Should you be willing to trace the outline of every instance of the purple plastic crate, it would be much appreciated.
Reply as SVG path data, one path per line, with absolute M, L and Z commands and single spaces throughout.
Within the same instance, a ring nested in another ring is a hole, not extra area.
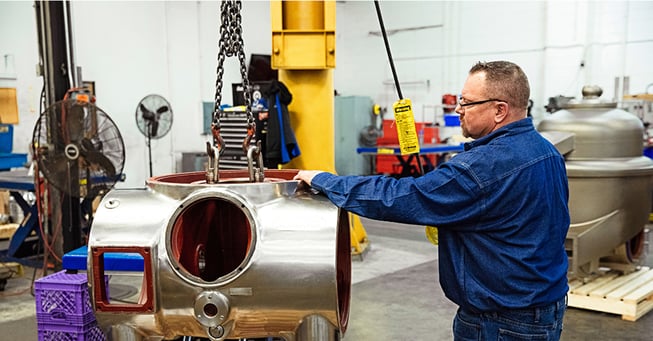
M 81 326 L 91 323 L 96 321 L 95 314 L 91 312 L 80 315 L 81 314 L 68 313 L 56 309 L 48 313 L 37 313 L 36 317 L 37 323 L 42 324 L 59 324 Z
M 41 341 L 106 341 L 106 336 L 94 321 L 92 323 L 82 326 L 51 324 L 38 324 L 38 340 Z
M 68 273 L 64 270 L 39 279 L 35 283 L 36 311 L 37 321 L 39 323 L 75 325 L 85 325 L 96 320 L 90 299 L 87 275 L 78 273 Z

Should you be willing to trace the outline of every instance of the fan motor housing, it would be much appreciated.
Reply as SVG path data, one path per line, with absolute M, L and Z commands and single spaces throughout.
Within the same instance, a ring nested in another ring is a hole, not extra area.
M 146 189 L 114 189 L 104 197 L 96 213 L 88 244 L 90 255 L 88 259 L 89 281 L 93 287 L 92 298 L 98 322 L 103 330 L 114 339 L 146 339 L 150 337 L 173 339 L 183 336 L 207 337 L 213 340 L 278 336 L 290 340 L 330 340 L 345 332 L 348 320 L 351 276 L 351 255 L 348 214 L 333 205 L 324 197 L 298 188 L 298 182 L 292 180 L 297 170 L 267 170 L 264 183 L 250 183 L 246 169 L 220 171 L 220 183 L 206 185 L 204 172 L 180 173 L 150 178 Z M 143 277 L 140 299 L 135 303 L 112 302 L 107 295 L 103 256 L 111 252 L 139 254 L 143 259 Z

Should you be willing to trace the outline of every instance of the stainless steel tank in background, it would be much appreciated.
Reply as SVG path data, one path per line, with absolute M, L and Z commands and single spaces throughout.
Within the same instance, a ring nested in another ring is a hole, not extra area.
M 599 100 L 602 90 L 595 86 L 585 86 L 583 90 L 583 99 L 570 101 L 562 106 L 562 110 L 557 111 L 540 122 L 537 129 L 541 132 L 563 132 L 574 133 L 574 147 L 565 155 L 570 194 L 569 203 L 571 223 L 565 246 L 569 256 L 569 276 L 582 278 L 596 272 L 601 262 L 608 262 L 613 266 L 637 264 L 644 253 L 644 231 L 651 209 L 653 169 L 653 160 L 643 156 L 643 124 L 636 116 L 617 108 L 617 103 Z
M 291 340 L 337 340 L 346 331 L 349 309 L 351 274 L 351 257 L 348 215 L 329 202 L 325 197 L 297 188 L 298 182 L 292 180 L 297 170 L 265 170 L 265 182 L 250 183 L 247 171 L 220 171 L 220 183 L 206 184 L 204 172 L 182 173 L 151 178 L 145 189 L 114 189 L 104 197 L 96 213 L 88 243 L 89 252 L 88 265 L 94 307 L 98 323 L 111 340 L 173 339 L 183 336 L 197 336 L 217 340 L 276 336 Z M 115 300 L 107 292 L 105 262 L 111 254 L 134 255 L 143 259 L 143 268 L 138 281 L 140 293 L 134 302 Z

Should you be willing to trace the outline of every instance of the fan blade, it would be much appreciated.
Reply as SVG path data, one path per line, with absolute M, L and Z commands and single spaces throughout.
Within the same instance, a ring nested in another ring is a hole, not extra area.
M 157 137 L 159 124 L 157 120 L 153 121 L 152 120 L 150 127 L 150 137 Z
M 67 158 L 62 156 L 56 157 L 53 155 L 46 155 L 48 154 L 42 156 L 40 163 L 40 167 L 47 180 L 51 182 L 54 186 L 56 188 L 71 195 L 69 172 L 70 172 L 70 160 Z
M 167 106 L 163 106 L 159 108 L 156 112 L 157 114 L 161 114 L 168 111 L 169 109 L 169 107 Z
M 110 159 L 103 154 L 99 152 L 90 151 L 86 151 L 81 154 L 89 164 L 100 167 L 97 171 L 102 171 L 108 177 L 103 182 L 115 182 L 116 171 L 114 166 Z M 96 170 L 95 168 L 91 170 Z
M 147 120 L 153 120 L 155 117 L 155 113 L 154 113 L 148 109 L 147 108 L 143 103 L 140 103 L 139 106 L 142 113 L 142 117 Z
M 81 142 L 81 152 L 98 152 L 98 148 L 96 148 L 92 141 L 88 138 L 84 138 Z
M 82 140 L 80 154 L 85 158 L 87 162 L 100 166 L 106 175 L 112 180 L 116 174 L 115 168 L 112 162 L 103 154 L 96 149 L 91 140 L 86 138 Z
M 75 105 L 69 106 L 65 121 L 66 127 L 68 130 L 68 136 L 70 141 L 79 141 L 83 135 L 84 125 L 84 108 L 80 105 Z
M 62 176 L 67 176 L 70 168 L 69 164 L 70 160 L 64 157 L 55 158 L 46 160 L 43 161 L 47 165 L 46 167 L 49 171 L 49 173 L 57 177 Z M 65 185 L 64 181 L 53 179 L 51 177 L 50 181 L 59 184 L 60 186 Z

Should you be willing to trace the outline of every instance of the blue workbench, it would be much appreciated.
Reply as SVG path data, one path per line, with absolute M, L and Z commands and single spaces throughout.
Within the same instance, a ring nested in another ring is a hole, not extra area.
M 416 154 L 401 155 L 400 145 L 380 145 L 382 146 L 370 147 L 360 147 L 356 149 L 356 153 L 364 155 L 392 155 L 396 156 L 401 165 L 402 169 L 400 177 L 409 176 L 416 176 L 420 173 L 415 172 L 411 163 Z M 438 165 L 433 165 L 428 157 L 430 155 L 462 152 L 465 144 L 461 143 L 457 145 L 439 144 L 427 144 L 421 145 L 419 155 L 425 164 L 424 171 L 427 172 L 435 168 Z
M 464 149 L 464 144 L 462 143 L 458 145 L 436 144 L 426 144 L 420 146 L 420 155 L 437 154 L 458 152 L 462 152 Z M 360 147 L 356 149 L 356 152 L 360 154 L 387 155 L 401 155 L 401 153 L 399 145 L 386 145 L 388 146 L 365 147 Z
M 36 205 L 29 205 L 22 196 L 21 191 L 34 191 L 34 181 L 33 176 L 28 175 L 28 170 L 24 168 L 8 171 L 0 171 L 0 190 L 8 190 L 10 194 L 16 201 L 22 210 L 25 217 L 15 232 L 10 241 L 8 249 L 4 250 L 0 250 L 0 259 L 17 262 L 29 266 L 38 267 L 42 265 L 42 261 L 31 260 L 18 257 L 20 248 L 33 232 L 42 240 L 38 223 L 38 211 Z

